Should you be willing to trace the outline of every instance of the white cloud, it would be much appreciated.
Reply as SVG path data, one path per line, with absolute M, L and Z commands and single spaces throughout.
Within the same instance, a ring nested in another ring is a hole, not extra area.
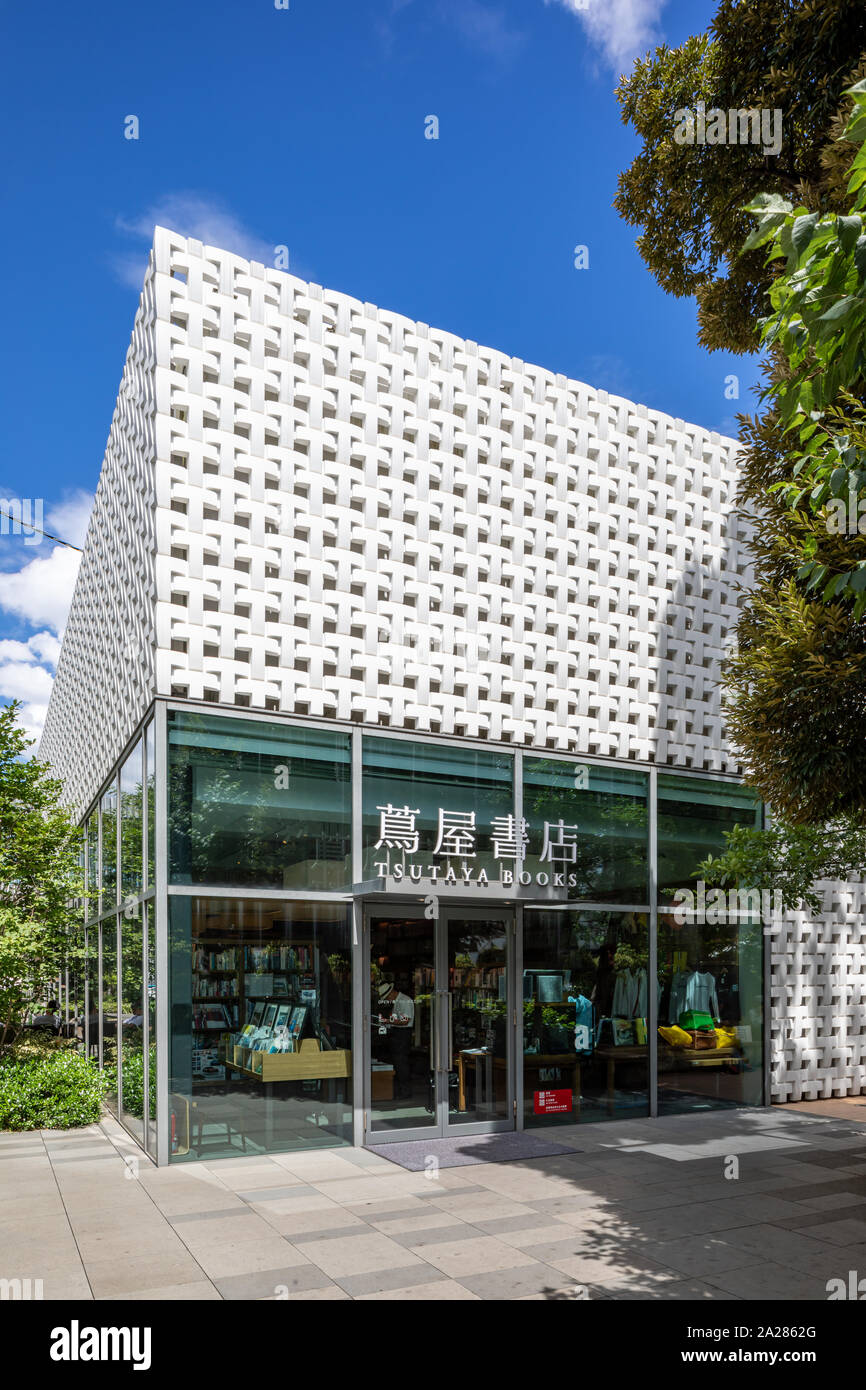
M 428 3 L 422 7 L 425 19 L 431 16 L 434 21 L 454 30 L 467 45 L 500 62 L 510 62 L 524 42 L 525 34 L 511 26 L 504 10 L 496 5 L 484 3 L 484 0 L 434 0 L 433 4 Z M 389 54 L 393 49 L 397 36 L 394 22 L 403 11 L 415 4 L 415 0 L 391 0 L 386 16 L 380 15 L 376 22 L 379 33 Z
M 47 557 L 33 559 L 17 572 L 0 573 L 0 607 L 38 628 L 48 628 L 57 634 L 61 634 L 66 621 L 80 561 L 80 553 L 61 546 L 56 546 Z
M 657 24 L 668 0 L 545 0 L 545 4 L 558 3 L 576 15 L 583 26 L 592 45 L 599 50 L 605 63 L 618 74 L 630 70 L 635 58 L 643 55 L 662 40 Z
M 0 663 L 13 662 L 31 662 L 42 661 L 56 666 L 60 650 L 60 643 L 57 637 L 45 630 L 24 641 L 9 639 L 0 639 Z
M 21 721 L 29 737 L 40 737 L 60 648 L 60 638 L 65 625 L 81 558 L 78 552 L 41 538 L 39 554 L 30 558 L 32 551 L 26 551 L 27 561 L 19 570 L 0 572 L 0 608 L 38 630 L 26 639 L 0 639 L 0 701 L 18 700 L 22 702 Z M 74 545 L 83 545 L 93 501 L 93 496 L 79 488 L 46 511 L 44 528 Z
M 488 56 L 506 61 L 513 57 L 522 44 L 524 35 L 510 27 L 503 11 L 493 6 L 483 4 L 478 0 L 440 0 L 440 15 L 445 22 L 451 24 L 468 44 L 479 49 Z
M 94 500 L 93 494 L 79 488 L 60 502 L 53 505 L 48 509 L 45 529 L 73 545 L 83 548 Z
M 289 245 L 288 236 L 281 233 L 270 243 L 249 229 L 222 201 L 194 192 L 165 194 L 141 214 L 133 217 L 118 216 L 115 224 L 118 230 L 134 240 L 150 244 L 153 238 L 154 227 L 158 225 L 266 265 L 274 265 L 275 245 Z M 110 258 L 115 275 L 123 283 L 137 289 L 141 288 L 147 265 L 147 251 L 123 250 Z M 290 272 L 309 279 L 309 273 L 295 266 L 290 247 Z
M 29 738 L 38 740 L 41 735 L 54 676 L 45 663 L 55 667 L 61 645 L 53 634 L 44 631 L 34 635 L 25 642 L 10 639 L 0 640 L 0 701 L 21 701 L 20 720 L 22 727 Z

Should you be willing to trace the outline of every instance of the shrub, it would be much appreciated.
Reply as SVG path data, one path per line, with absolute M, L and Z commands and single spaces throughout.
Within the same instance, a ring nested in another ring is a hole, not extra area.
M 100 1117 L 101 1105 L 107 1086 L 107 1079 L 94 1062 L 87 1059 L 71 1047 L 47 1041 L 28 1040 L 13 1051 L 0 1055 L 0 1130 L 65 1129 L 96 1123 Z

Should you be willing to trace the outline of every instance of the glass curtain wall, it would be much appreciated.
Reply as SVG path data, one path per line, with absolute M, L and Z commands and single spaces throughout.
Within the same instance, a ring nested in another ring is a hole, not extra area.
M 659 902 L 658 953 L 660 996 L 658 1053 L 660 1114 L 763 1102 L 763 931 L 759 898 L 733 890 L 706 890 L 696 876 L 700 862 L 725 850 L 724 833 L 737 825 L 760 826 L 762 810 L 751 794 L 740 786 L 663 774 L 658 777 L 658 834 Z
M 145 1066 L 144 1047 L 145 1013 L 144 984 L 144 915 L 140 905 L 131 905 L 119 918 L 121 938 L 121 987 L 119 1021 L 121 1052 L 120 1095 L 120 1118 L 140 1142 L 144 1143 L 144 1070 Z
M 484 873 L 492 884 L 499 881 L 503 866 L 515 871 L 513 812 L 513 760 L 510 755 L 473 748 L 450 747 L 374 736 L 363 738 L 363 879 L 386 878 L 392 891 L 401 886 L 411 892 L 413 883 L 435 880 L 439 890 L 458 887 L 463 878 L 461 865 L 470 865 L 475 884 Z
M 438 890 L 483 906 L 482 874 L 505 897 L 503 869 L 520 870 L 526 899 L 550 876 L 550 887 L 524 908 L 523 964 L 517 1003 L 523 1009 L 525 1122 L 529 1125 L 647 1113 L 649 1047 L 658 1046 L 660 1111 L 761 1103 L 763 1096 L 763 925 L 758 912 L 699 891 L 699 861 L 724 850 L 724 832 L 739 824 L 760 824 L 760 807 L 740 785 L 660 772 L 658 785 L 658 1034 L 649 1037 L 648 774 L 637 769 L 525 754 L 521 828 L 516 821 L 511 753 L 366 734 L 362 739 L 362 878 L 379 882 L 384 861 L 390 894 L 427 894 L 433 866 Z M 171 1115 L 172 1158 L 351 1142 L 351 939 L 348 902 L 321 898 L 258 899 L 255 889 L 347 895 L 352 887 L 352 738 L 345 732 L 184 711 L 168 711 L 169 884 L 202 891 L 170 898 Z M 84 825 L 87 887 L 82 1046 L 123 1079 L 108 1098 L 125 1124 L 156 1151 L 156 946 L 153 914 L 143 896 L 155 886 L 155 740 L 149 725 Z M 242 900 L 219 897 L 227 886 L 250 890 Z
M 143 897 L 153 882 L 155 791 L 155 750 L 152 724 L 135 745 L 100 797 L 97 808 L 85 821 L 83 842 L 86 879 L 84 958 L 77 987 L 82 998 L 76 1036 L 83 1051 L 107 1071 L 110 1079 L 106 1105 L 152 1153 L 156 1151 L 155 1016 L 155 944 L 148 934 L 148 906 Z M 150 1101 L 146 1101 L 148 1067 L 154 1075 Z M 149 1105 L 150 1127 L 145 1124 L 145 1106 Z
M 157 1150 L 157 1073 L 156 1069 L 157 1047 L 156 1043 L 157 1031 L 156 953 L 155 946 L 154 914 L 150 903 L 143 906 L 145 933 L 145 984 L 144 997 L 145 1019 L 145 1059 L 146 1077 L 144 1098 L 146 1119 L 145 1124 L 145 1146 L 149 1154 L 155 1157 Z
M 648 779 L 645 773 L 630 769 L 601 767 L 552 759 L 523 758 L 523 811 L 529 838 L 525 869 L 533 875 L 554 868 L 566 870 L 565 894 L 569 899 L 637 905 L 648 902 Z
M 351 758 L 347 734 L 184 712 L 169 712 L 169 873 L 170 883 L 344 890 L 351 885 Z
M 642 1116 L 649 1113 L 648 961 L 649 915 L 645 912 L 598 912 L 575 910 L 526 911 L 524 915 L 522 992 L 523 1028 L 524 1124 L 530 1126 Z
M 174 896 L 170 902 L 170 1013 L 172 1024 L 170 1067 L 171 1159 L 179 1160 L 352 1143 L 352 1019 L 350 906 L 340 903 Z

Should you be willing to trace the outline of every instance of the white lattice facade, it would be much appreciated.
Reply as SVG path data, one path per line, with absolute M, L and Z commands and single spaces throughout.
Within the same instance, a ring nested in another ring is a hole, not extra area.
M 736 447 L 733 441 L 450 334 L 157 228 L 42 743 L 81 812 L 92 802 L 153 698 L 161 696 L 708 772 L 735 773 L 720 710 L 719 665 L 737 614 L 737 587 L 747 575 L 743 524 L 735 511 Z M 792 925 L 773 943 L 774 1093 L 776 1099 L 862 1090 L 865 1066 L 859 887 L 845 914 Z
M 46 730 L 44 751 L 60 759 L 76 802 L 87 802 L 107 772 L 123 725 L 129 733 L 148 692 L 708 770 L 735 771 L 723 739 L 716 674 L 744 566 L 734 499 L 733 442 L 443 332 L 158 229 L 110 441 L 100 496 L 119 493 L 117 518 L 98 502 Z M 70 690 L 113 700 L 119 674 L 125 697 L 106 725 L 103 747 L 58 748 L 68 738 Z M 124 651 L 156 651 L 143 688 L 133 684 Z M 106 623 L 99 664 L 92 661 L 94 609 Z M 136 601 L 124 612 L 104 608 L 133 588 Z
M 823 883 L 823 912 L 815 919 L 801 912 L 787 917 L 781 931 L 772 938 L 770 1007 L 772 1098 L 777 1101 L 812 1100 L 862 1094 L 866 1089 L 866 927 L 864 923 L 865 884 L 840 885 Z

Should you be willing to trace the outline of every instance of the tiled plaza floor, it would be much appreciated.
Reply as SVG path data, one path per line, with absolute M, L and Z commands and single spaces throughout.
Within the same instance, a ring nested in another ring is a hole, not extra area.
M 153 1168 L 113 1119 L 86 1130 L 0 1135 L 0 1278 L 42 1279 L 45 1299 L 521 1300 L 526 1299 L 825 1300 L 827 1280 L 866 1272 L 866 1102 L 830 1102 L 830 1115 L 819 1105 L 610 1123 L 545 1131 L 575 1152 L 531 1161 L 444 1169 L 436 1176 L 409 1172 L 364 1150 L 346 1149 Z

